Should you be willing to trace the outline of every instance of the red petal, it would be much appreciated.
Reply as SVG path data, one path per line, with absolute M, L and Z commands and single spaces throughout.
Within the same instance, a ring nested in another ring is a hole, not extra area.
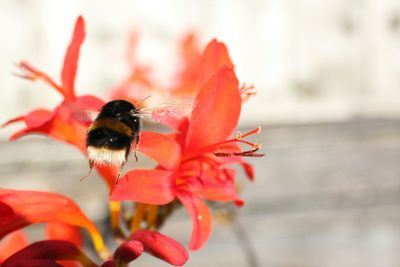
M 120 245 L 116 250 L 113 257 L 117 262 L 124 263 L 126 264 L 136 259 L 143 253 L 144 249 L 144 248 L 141 242 L 133 240 L 128 240 Z
M 202 179 L 203 183 L 202 184 L 202 188 L 197 193 L 205 198 L 209 200 L 220 201 L 225 201 L 223 202 L 239 200 L 240 199 L 236 192 L 235 179 L 234 181 L 235 174 L 234 170 L 230 169 L 223 169 L 218 171 L 217 178 L 215 173 L 211 173 L 203 172 Z
M 110 190 L 115 185 L 115 181 L 117 177 L 119 172 L 120 172 L 120 168 L 118 166 L 108 165 L 96 165 L 96 169 L 97 171 L 102 177 L 109 187 Z
M 104 261 L 100 267 L 117 267 L 117 264 L 114 260 L 110 259 L 108 260 L 105 261 L 105 263 Z
M 37 109 L 27 114 L 27 115 L 25 118 L 25 122 L 28 127 L 37 127 L 48 121 L 52 118 L 53 114 L 50 111 L 42 109 Z
M 143 230 L 139 230 L 132 234 L 131 237 L 132 240 L 136 240 L 142 243 L 146 252 L 171 264 L 177 266 L 181 266 L 185 264 L 188 259 L 188 254 L 184 247 L 176 241 L 166 236 L 154 231 Z
M 27 245 L 28 245 L 28 241 L 26 237 L 22 231 L 14 231 L 14 232 L 10 234 L 0 242 L 0 264 L 6 259 L 13 254 Z
M 51 260 L 29 259 L 26 260 L 22 259 L 12 263 L 11 264 L 7 264 L 7 266 L 12 267 L 16 266 L 19 267 L 68 267 Z M 5 266 L 6 265 L 2 266 L 5 267 Z
M 105 103 L 103 100 L 95 96 L 91 95 L 86 95 L 78 97 L 74 100 L 74 105 L 78 110 L 85 111 L 100 111 L 102 107 Z
M 75 96 L 74 87 L 74 83 L 76 75 L 77 69 L 77 64 L 79 57 L 80 48 L 84 40 L 85 36 L 85 31 L 84 26 L 85 28 L 83 17 L 79 16 L 76 22 L 72 39 L 65 55 L 63 67 L 61 75 L 62 85 L 62 90 L 66 100 L 72 100 Z
M 196 98 L 195 105 L 193 110 L 186 140 L 186 150 L 184 153 L 186 158 L 195 155 L 205 152 L 207 146 L 223 141 L 232 133 L 236 126 L 239 118 L 241 107 L 241 98 L 238 87 L 238 81 L 233 71 L 226 68 L 221 68 L 215 76 L 210 80 L 206 84 L 201 90 Z
M 119 179 L 119 183 L 112 189 L 110 196 L 110 201 L 119 201 L 128 200 L 150 204 L 159 205 L 167 204 L 173 200 L 174 196 L 172 188 L 173 184 L 173 176 L 171 171 L 155 170 L 141 170 L 137 169 L 129 172 Z
M 12 209 L 0 208 L 0 238 L 11 232 L 34 223 L 53 222 L 59 222 L 86 228 L 90 233 L 96 248 L 99 251 L 103 250 L 104 244 L 100 233 L 96 226 L 89 218 L 85 216 L 77 205 L 71 200 L 61 195 L 44 192 L 17 190 L 0 189 L 0 202 L 4 206 Z
M 25 120 L 25 116 L 18 116 L 20 117 L 16 117 L 9 120 L 2 124 L 1 127 L 5 127 L 11 124 L 18 122 L 23 121 Z
M 153 159 L 159 163 L 159 164 L 167 169 L 174 169 L 179 163 L 181 152 L 179 144 L 170 136 L 159 133 L 153 132 L 142 132 L 140 140 L 138 150 L 139 151 Z
M 199 87 L 203 86 L 220 68 L 224 66 L 230 69 L 235 68 L 229 56 L 228 50 L 224 43 L 219 42 L 214 38 L 206 47 L 203 53 L 200 70 L 199 81 Z
M 92 261 L 73 244 L 67 241 L 59 240 L 46 240 L 36 242 L 26 247 L 13 255 L 3 262 L 3 267 L 24 266 L 33 266 L 31 265 L 26 265 L 26 261 L 33 260 L 49 260 L 43 263 L 51 263 L 51 261 L 66 260 L 74 260 L 80 262 L 84 266 L 97 266 Z M 38 266 L 54 266 L 50 265 L 36 265 Z M 60 265 L 53 265 L 56 266 Z
M 239 156 L 232 156 L 228 157 L 220 157 L 219 160 L 221 163 L 222 164 L 228 164 L 237 163 L 241 165 L 247 177 L 250 181 L 254 181 L 255 176 L 254 171 L 254 167 L 249 163 L 243 160 L 243 158 Z
M 4 127 L 10 124 L 21 121 L 24 121 L 27 126 L 30 127 L 37 127 L 41 125 L 52 118 L 52 112 L 42 109 L 38 109 L 33 111 L 32 111 L 26 115 L 11 119 L 3 124 L 2 127 Z
M 71 108 L 69 104 L 64 102 L 53 111 L 51 119 L 36 127 L 30 127 L 23 129 L 18 132 L 14 133 L 10 138 L 12 140 L 19 138 L 24 135 L 31 134 L 44 134 L 57 140 L 69 143 L 76 146 L 83 151 L 85 151 L 85 140 L 87 131 L 90 121 L 83 122 L 83 120 L 77 119 L 77 111 Z M 30 123 L 33 125 L 33 121 Z
M 225 45 L 214 39 L 210 42 L 202 53 L 199 52 L 195 36 L 192 34 L 186 37 L 182 43 L 182 48 L 183 70 L 178 75 L 178 84 L 171 89 L 173 95 L 183 98 L 192 98 L 199 90 L 220 68 L 225 66 L 230 69 L 234 68 Z
M 201 200 L 197 197 L 186 192 L 179 192 L 178 197 L 179 199 L 188 211 L 192 219 L 193 227 L 192 234 L 189 246 L 190 250 L 196 250 L 201 248 L 208 239 L 210 235 L 211 231 L 211 215 L 208 206 Z
M 82 247 L 83 243 L 83 238 L 79 228 L 78 227 L 67 224 L 61 223 L 48 223 L 45 228 L 46 234 L 47 239 L 56 239 L 69 241 L 78 247 Z
M 250 164 L 244 161 L 242 161 L 241 164 L 246 174 L 246 175 L 250 181 L 254 181 L 255 176 L 254 171 L 254 167 Z

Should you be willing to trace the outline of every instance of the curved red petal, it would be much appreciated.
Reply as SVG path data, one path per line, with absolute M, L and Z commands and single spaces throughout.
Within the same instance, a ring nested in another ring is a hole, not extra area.
M 10 264 L 5 265 L 2 267 L 6 266 L 7 267 L 68 267 L 61 264 L 52 260 L 32 259 L 28 259 L 26 260 L 22 259 L 17 262 L 13 262 Z
M 80 48 L 84 40 L 85 36 L 84 21 L 80 15 L 76 21 L 72 39 L 70 43 L 65 56 L 64 61 L 63 67 L 61 75 L 62 85 L 62 90 L 66 100 L 71 100 L 75 97 L 74 86 L 75 79 L 77 70 L 77 63 L 79 58 Z
M 50 111 L 43 109 L 38 109 L 28 113 L 25 117 L 25 122 L 27 126 L 27 127 L 31 128 L 32 127 L 38 127 L 48 121 L 53 117 L 53 113 Z
M 117 267 L 117 263 L 112 259 L 108 259 L 110 260 L 107 260 L 100 265 L 100 267 Z
M 151 254 L 156 257 L 169 263 L 175 266 L 181 266 L 185 264 L 188 259 L 188 254 L 186 250 L 183 246 L 173 239 L 154 231 L 143 230 L 139 230 L 131 235 L 130 239 L 138 241 L 142 243 L 146 252 Z
M 5 127 L 11 124 L 18 122 L 23 121 L 25 120 L 25 116 L 23 114 L 22 116 L 16 117 L 9 120 L 3 123 L 0 127 Z
M 74 260 L 80 262 L 83 266 L 87 267 L 98 266 L 89 258 L 73 244 L 67 241 L 59 240 L 46 240 L 44 241 L 40 241 L 33 243 L 19 251 L 14 254 L 5 261 L 4 261 L 2 265 L 3 267 L 24 266 L 32 266 L 30 265 L 23 265 L 24 262 L 31 260 L 48 260 L 48 262 L 62 260 Z M 53 266 L 51 265 L 42 265 L 45 266 Z
M 25 115 L 21 116 L 11 119 L 4 123 L 1 127 L 4 127 L 10 125 L 10 124 L 22 121 L 29 127 L 37 127 L 41 125 L 52 118 L 53 113 L 47 110 L 43 109 L 37 109 L 32 111 Z
M 100 233 L 96 226 L 80 209 L 72 200 L 61 195 L 51 193 L 35 191 L 14 190 L 8 189 L 0 189 L 0 202 L 3 206 L 7 206 L 12 210 L 1 208 L 0 219 L 0 238 L 11 232 L 34 223 L 53 222 L 59 222 L 82 227 L 89 231 L 96 249 L 100 251 L 104 249 L 104 244 Z
M 0 264 L 6 259 L 13 254 L 27 245 L 28 245 L 28 241 L 26 237 L 22 231 L 14 231 L 14 232 L 10 234 L 1 241 L 0 246 Z
M 58 223 L 54 222 L 55 223 L 48 223 L 45 228 L 45 232 L 47 239 L 56 239 L 69 241 L 78 247 L 82 247 L 83 243 L 83 237 L 78 227 L 71 225 L 62 223 Z
M 119 179 L 118 185 L 115 186 L 112 190 L 110 196 L 110 201 L 119 201 L 128 200 L 150 204 L 161 205 L 171 202 L 174 198 L 173 189 L 173 174 L 171 171 L 157 170 L 142 170 L 138 169 L 129 172 Z
M 192 234 L 189 246 L 190 250 L 197 250 L 201 248 L 209 238 L 211 231 L 211 215 L 208 207 L 202 200 L 197 197 L 186 192 L 179 192 L 177 196 L 182 203 L 188 211 L 192 219 L 193 227 Z
M 191 156 L 205 152 L 200 150 L 212 144 L 223 141 L 232 133 L 236 126 L 239 118 L 241 107 L 241 99 L 238 87 L 238 81 L 233 71 L 224 67 L 217 72 L 217 74 L 209 80 L 201 90 L 198 95 L 195 102 L 195 106 L 193 110 L 186 140 L 186 146 L 185 157 Z
M 141 242 L 134 240 L 128 240 L 123 243 L 118 247 L 114 253 L 113 257 L 116 261 L 121 263 L 125 263 L 125 264 L 135 260 L 136 259 L 143 253 L 144 249 L 144 248 Z
M 228 50 L 224 43 L 220 42 L 219 43 L 216 39 L 212 39 L 206 47 L 202 55 L 199 73 L 200 73 L 199 78 L 199 85 L 200 87 L 204 85 L 220 68 L 224 66 L 230 69 L 235 68 L 229 56 Z
M 168 169 L 174 169 L 179 163 L 181 152 L 179 144 L 170 136 L 164 134 L 153 132 L 144 132 L 141 134 L 140 141 L 138 147 L 138 151 L 139 151 L 153 159 L 158 162 L 158 164 Z

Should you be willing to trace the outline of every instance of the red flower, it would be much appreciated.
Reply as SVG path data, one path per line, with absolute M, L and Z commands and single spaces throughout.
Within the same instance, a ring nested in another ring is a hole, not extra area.
M 43 134 L 57 140 L 72 144 L 86 154 L 86 148 L 85 141 L 88 128 L 91 123 L 91 118 L 88 116 L 87 111 L 98 111 L 104 105 L 104 101 L 92 95 L 76 96 L 74 85 L 76 75 L 80 49 L 85 37 L 84 22 L 83 17 L 78 17 L 75 26 L 72 39 L 65 56 L 63 67 L 61 73 L 61 86 L 52 80 L 49 76 L 33 67 L 28 63 L 23 61 L 18 66 L 23 73 L 19 76 L 31 80 L 41 80 L 48 84 L 63 96 L 63 101 L 52 111 L 41 109 L 37 109 L 25 115 L 10 120 L 2 125 L 5 126 L 17 122 L 24 122 L 27 127 L 13 134 L 9 139 L 14 140 L 28 134 Z M 110 166 L 95 166 L 107 183 L 110 188 L 114 185 L 114 180 L 119 170 Z
M 85 216 L 76 204 L 69 199 L 61 195 L 44 192 L 28 191 L 4 189 L 0 189 L 0 239 L 6 235 L 14 231 L 35 223 L 54 222 L 67 224 L 85 228 L 91 235 L 95 248 L 100 253 L 105 250 L 104 243 L 101 235 L 95 224 L 91 220 Z
M 103 257 L 108 256 L 108 251 L 104 244 L 100 233 L 94 223 L 85 216 L 76 204 L 67 198 L 60 195 L 42 192 L 0 189 L 0 239 L 10 233 L 10 237 L 1 244 L 0 262 L 5 266 L 34 266 L 30 264 L 41 266 L 60 266 L 55 264 L 59 263 L 75 266 L 72 261 L 78 261 L 84 266 L 97 266 L 79 249 L 82 241 L 72 226 L 84 227 L 90 233 L 96 250 Z M 182 265 L 188 260 L 188 255 L 185 249 L 176 241 L 157 232 L 141 230 L 136 232 L 116 250 L 112 259 L 116 262 L 123 262 L 127 263 L 136 259 L 145 251 L 173 265 Z M 28 245 L 24 235 L 18 230 L 31 224 L 50 222 L 47 232 L 48 237 L 52 239 L 38 242 Z
M 21 77 L 31 80 L 41 80 L 48 84 L 62 95 L 63 99 L 62 103 L 52 111 L 41 109 L 34 110 L 26 115 L 12 119 L 5 123 L 3 126 L 20 121 L 25 122 L 26 128 L 19 131 L 12 135 L 10 139 L 14 140 L 26 134 L 35 133 L 44 134 L 56 139 L 72 144 L 83 150 L 85 149 L 85 137 L 90 120 L 84 110 L 99 110 L 104 103 L 103 101 L 93 96 L 83 96 L 77 97 L 75 92 L 74 85 L 77 69 L 77 64 L 79 57 L 80 48 L 85 37 L 84 22 L 83 18 L 79 17 L 76 22 L 72 39 L 64 59 L 63 67 L 61 73 L 61 84 L 58 84 L 43 72 L 38 70 L 23 60 L 18 66 L 22 72 Z
M 126 58 L 128 61 L 129 69 L 129 73 L 127 77 L 120 83 L 116 87 L 111 90 L 110 99 L 124 99 L 136 104 L 136 107 L 141 108 L 145 104 L 140 101 L 154 93 L 154 90 L 160 86 L 155 84 L 151 78 L 151 68 L 148 66 L 140 63 L 136 56 L 136 52 L 138 43 L 138 32 L 134 32 L 130 35 Z
M 177 197 L 192 216 L 193 228 L 190 249 L 199 249 L 208 239 L 211 229 L 211 216 L 204 199 L 219 201 L 234 201 L 242 203 L 235 191 L 234 171 L 223 165 L 234 162 L 241 162 L 237 156 L 262 156 L 255 153 L 259 146 L 242 139 L 251 134 L 259 132 L 258 128 L 250 133 L 231 139 L 227 139 L 236 127 L 241 109 L 241 95 L 235 73 L 230 69 L 223 67 L 203 86 L 197 96 L 190 120 L 186 120 L 181 126 L 179 134 L 164 135 L 152 133 L 143 133 L 138 149 L 158 161 L 159 165 L 155 170 L 132 170 L 120 179 L 119 185 L 113 189 L 110 196 L 111 200 L 129 200 L 158 205 L 162 205 L 170 202 Z M 241 151 L 236 142 L 240 142 L 253 146 L 250 151 Z M 157 146 L 146 147 L 147 142 L 153 142 L 157 135 Z M 252 175 L 250 165 L 245 165 L 248 174 Z M 227 160 L 218 156 L 233 156 Z

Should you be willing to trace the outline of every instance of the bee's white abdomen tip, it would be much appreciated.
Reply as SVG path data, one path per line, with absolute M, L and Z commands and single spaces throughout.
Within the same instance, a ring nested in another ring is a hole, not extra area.
M 122 165 L 125 163 L 126 159 L 126 150 L 124 149 L 118 150 L 114 150 L 103 148 L 99 148 L 91 146 L 87 147 L 88 156 L 89 160 L 95 162 L 93 163 L 101 164 Z

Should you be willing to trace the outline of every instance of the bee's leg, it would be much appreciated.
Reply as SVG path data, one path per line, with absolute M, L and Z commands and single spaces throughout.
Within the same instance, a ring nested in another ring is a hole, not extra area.
M 115 179 L 115 186 L 118 186 L 119 179 L 121 175 L 120 171 L 119 171 Z
M 135 134 L 133 148 L 134 152 L 135 160 L 138 161 L 137 152 L 136 154 L 138 144 L 140 139 L 140 135 L 138 133 L 136 136 Z
M 87 174 L 80 179 L 80 183 L 81 182 L 90 175 L 94 166 L 94 162 L 93 160 L 89 160 L 89 170 Z

